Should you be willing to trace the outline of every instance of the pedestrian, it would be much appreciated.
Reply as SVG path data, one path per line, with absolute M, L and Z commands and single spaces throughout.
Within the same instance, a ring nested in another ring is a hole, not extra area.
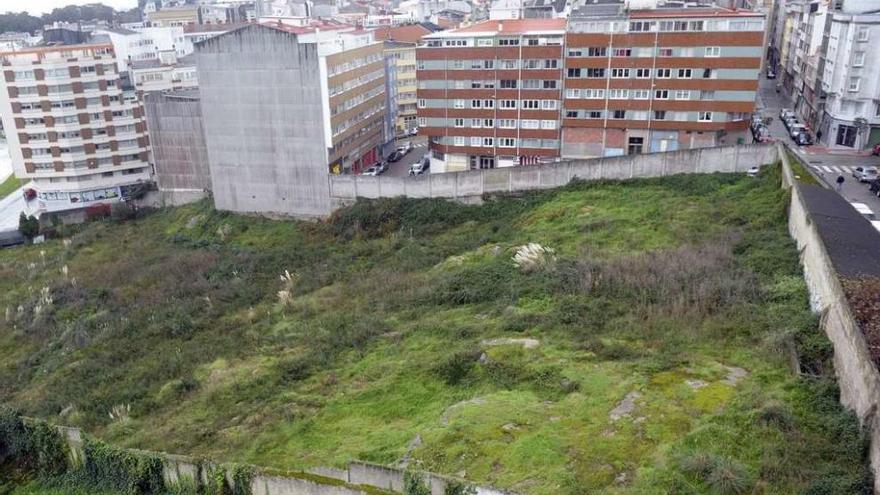
M 817 143 L 821 140 L 823 132 L 820 130 L 816 132 L 816 139 Z
M 840 174 L 836 180 L 836 185 L 837 183 L 836 190 L 839 192 L 841 192 L 843 184 L 845 180 L 844 176 Z

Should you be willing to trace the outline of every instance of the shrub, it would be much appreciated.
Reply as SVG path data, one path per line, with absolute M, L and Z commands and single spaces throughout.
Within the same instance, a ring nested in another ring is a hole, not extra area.
M 766 405 L 759 410 L 757 415 L 759 420 L 766 425 L 770 426 L 774 426 L 783 431 L 791 431 L 794 427 L 794 419 L 789 409 L 782 404 L 774 402 Z
M 27 216 L 23 211 L 19 217 L 19 233 L 31 240 L 39 234 L 40 228 L 39 220 L 33 216 Z
M 434 304 L 452 304 L 456 305 L 480 303 L 504 298 L 513 299 L 518 290 L 515 283 L 517 273 L 515 267 L 504 260 L 495 259 L 490 261 L 474 265 L 468 265 L 452 270 L 445 271 L 431 290 L 429 297 Z
M 474 487 L 470 485 L 459 481 L 451 480 L 446 482 L 444 489 L 444 495 L 476 495 L 477 491 Z
M 433 372 L 445 382 L 449 385 L 457 385 L 470 375 L 470 373 L 483 351 L 480 349 L 473 349 L 456 352 L 449 356 L 444 360 L 434 366 Z
M 431 490 L 424 480 L 424 478 L 420 473 L 406 472 L 404 475 L 403 495 L 431 495 Z
M 90 438 L 84 438 L 83 443 L 84 462 L 82 470 L 90 485 L 98 488 L 138 494 L 159 493 L 164 492 L 163 463 L 161 458 L 154 454 L 140 451 L 136 452 L 118 448 Z
M 716 462 L 708 474 L 705 479 L 706 483 L 717 493 L 724 495 L 739 495 L 748 492 L 752 487 L 754 483 L 752 477 L 746 468 L 741 464 L 735 461 L 722 458 Z

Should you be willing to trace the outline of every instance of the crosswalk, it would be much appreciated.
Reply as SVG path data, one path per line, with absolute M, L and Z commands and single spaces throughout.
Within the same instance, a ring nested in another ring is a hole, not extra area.
M 848 166 L 839 165 L 835 166 L 831 165 L 810 165 L 811 168 L 820 173 L 853 174 L 853 168 Z

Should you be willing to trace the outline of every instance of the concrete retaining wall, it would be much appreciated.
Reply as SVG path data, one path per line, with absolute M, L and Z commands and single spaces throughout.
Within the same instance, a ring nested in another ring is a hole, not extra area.
M 840 390 L 841 404 L 855 412 L 870 435 L 870 462 L 874 477 L 874 493 L 880 493 L 880 418 L 876 413 L 880 400 L 880 373 L 871 359 L 865 339 L 853 315 L 830 257 L 808 210 L 800 189 L 793 176 L 788 158 L 785 153 L 779 152 L 783 162 L 783 186 L 788 188 L 791 194 L 789 214 L 789 232 L 797 244 L 809 292 L 812 309 L 821 315 L 820 325 L 833 345 L 835 370 Z
M 500 193 L 560 187 L 575 179 L 590 180 L 644 178 L 690 173 L 743 172 L 754 166 L 760 166 L 778 161 L 778 148 L 764 143 L 724 147 L 706 148 L 659 153 L 560 162 L 554 164 L 456 172 L 409 177 L 330 175 L 330 195 L 336 202 L 364 198 L 396 197 L 468 199 L 488 193 Z

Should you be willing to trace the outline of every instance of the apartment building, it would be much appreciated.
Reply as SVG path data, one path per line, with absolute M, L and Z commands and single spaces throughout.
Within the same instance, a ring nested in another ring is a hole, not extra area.
M 427 35 L 417 51 L 418 97 L 418 122 L 421 134 L 429 136 L 432 154 L 431 169 L 432 173 L 528 164 L 557 159 L 560 155 L 564 61 L 565 19 L 535 19 L 528 20 L 488 21 L 464 28 Z
M 198 4 L 185 4 L 187 5 L 166 6 L 158 10 L 145 13 L 149 26 L 156 27 L 185 26 L 195 24 L 202 24 L 201 11 Z
M 582 13 L 569 19 L 527 19 L 488 21 L 465 28 L 428 35 L 417 51 L 419 125 L 430 138 L 432 154 L 431 171 L 438 172 L 530 164 L 566 158 L 580 158 L 662 151 L 719 145 L 747 140 L 748 123 L 754 108 L 763 51 L 764 23 L 763 14 L 714 8 L 619 11 L 612 15 L 591 15 Z
M 562 156 L 572 158 L 666 151 L 731 144 L 748 141 L 748 123 L 754 111 L 764 50 L 764 14 L 715 8 L 660 9 L 626 11 L 612 16 L 577 15 L 570 18 L 565 45 L 565 90 Z
M 213 192 L 217 208 L 231 211 L 293 213 L 304 216 L 323 216 L 331 211 L 327 196 L 316 191 L 317 183 L 327 188 L 327 173 L 358 172 L 381 160 L 380 148 L 385 142 L 386 99 L 383 43 L 375 41 L 372 32 L 336 23 L 316 22 L 307 27 L 274 23 L 252 24 L 198 43 L 196 54 L 199 88 Z
M 99 203 L 108 203 L 126 197 L 138 182 L 150 181 L 149 146 L 143 112 L 134 92 L 124 88 L 117 67 L 114 50 L 110 43 L 98 41 L 86 44 L 45 46 L 0 53 L 4 85 L 0 92 L 0 114 L 6 133 L 15 176 L 28 182 L 26 187 L 37 193 L 27 206 L 30 213 L 37 215 L 80 208 Z
M 157 58 L 135 62 L 130 62 L 129 69 L 131 81 L 139 94 L 151 92 L 174 91 L 197 87 L 198 81 L 194 57 L 190 55 L 182 58 L 178 58 L 175 51 L 171 50 L 157 53 Z
M 374 32 L 375 39 L 385 40 L 385 54 L 394 61 L 394 67 L 396 74 L 397 119 L 395 127 L 398 133 L 406 132 L 417 127 L 417 121 L 416 46 L 423 36 L 435 32 L 438 28 L 428 23 L 419 23 L 407 25 L 379 27 Z

